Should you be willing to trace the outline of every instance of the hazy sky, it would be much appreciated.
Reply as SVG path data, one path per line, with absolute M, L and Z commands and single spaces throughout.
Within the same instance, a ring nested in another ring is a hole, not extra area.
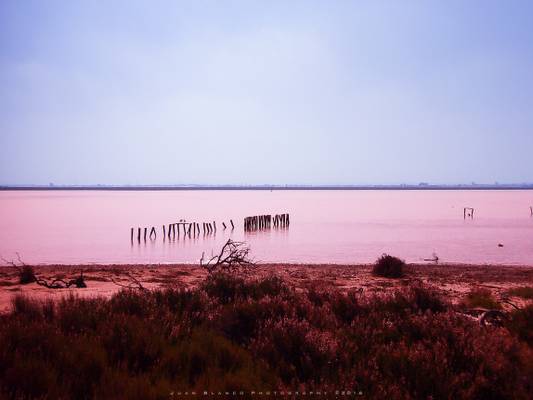
M 0 183 L 115 184 L 229 183 L 234 184 L 318 184 L 449 183 L 533 181 L 533 1 L 264 1 L 42 1 L 0 0 Z

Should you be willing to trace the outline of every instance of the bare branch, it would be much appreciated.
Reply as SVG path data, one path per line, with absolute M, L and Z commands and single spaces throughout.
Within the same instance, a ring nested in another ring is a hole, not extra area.
M 64 289 L 69 288 L 74 285 L 77 288 L 86 288 L 87 286 L 84 279 L 82 270 L 79 277 L 75 279 L 71 279 L 70 281 L 66 281 L 62 279 L 58 278 L 54 279 L 49 282 L 45 279 L 36 279 L 36 283 L 41 286 L 51 289 Z
M 115 285 L 128 289 L 136 289 L 144 291 L 148 290 L 142 285 L 142 284 L 139 280 L 132 275 L 128 273 L 124 273 L 125 276 L 128 277 L 129 281 L 127 284 L 124 284 L 115 280 L 114 278 L 111 278 L 111 280 Z
M 250 248 L 243 242 L 238 242 L 228 239 L 228 240 L 221 249 L 219 254 L 213 257 L 206 263 L 204 263 L 204 253 L 200 261 L 200 265 L 210 274 L 217 272 L 232 272 L 230 273 L 244 272 L 256 264 L 249 257 Z

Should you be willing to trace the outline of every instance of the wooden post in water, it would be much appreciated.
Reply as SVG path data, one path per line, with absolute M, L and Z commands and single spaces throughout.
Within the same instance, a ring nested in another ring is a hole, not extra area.
M 147 237 L 147 229 L 145 226 L 144 231 L 144 241 L 146 241 Z
M 213 221 L 213 228 L 216 233 L 216 221 Z
M 154 241 L 157 237 L 156 231 L 155 227 L 152 227 L 150 233 L 149 237 L 150 237 L 151 240 L 152 238 L 152 234 L 154 237 Z
M 232 231 L 234 228 L 234 224 L 232 220 L 230 218 L 231 227 L 232 225 Z
M 530 216 L 533 217 L 533 206 L 528 207 L 530 208 Z
M 468 217 L 472 219 L 474 218 L 474 208 L 469 207 L 465 207 L 464 209 L 464 213 L 463 214 L 465 220 Z
M 138 227 L 137 238 L 138 242 L 140 242 L 141 238 L 141 229 L 142 228 Z
M 166 236 L 166 232 L 165 225 L 162 226 L 163 230 L 163 238 L 167 237 Z
M 131 231 L 131 240 L 133 243 L 134 235 L 134 229 L 132 226 Z
M 226 228 L 226 224 L 223 222 L 222 221 L 223 230 L 227 229 Z

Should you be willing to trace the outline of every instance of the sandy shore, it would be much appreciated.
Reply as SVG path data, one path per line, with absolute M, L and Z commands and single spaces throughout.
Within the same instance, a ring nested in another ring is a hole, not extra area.
M 470 290 L 481 287 L 489 289 L 497 300 L 508 297 L 515 305 L 524 305 L 526 300 L 508 295 L 507 290 L 523 286 L 533 286 L 533 266 L 459 265 L 407 265 L 405 277 L 401 279 L 388 279 L 371 276 L 371 265 L 263 264 L 257 266 L 254 273 L 258 276 L 274 273 L 280 275 L 299 290 L 317 283 L 321 287 L 330 287 L 345 291 L 352 289 L 361 289 L 368 294 L 385 291 L 419 282 L 423 283 L 439 291 L 445 298 L 454 303 L 459 303 Z M 58 299 L 70 293 L 85 297 L 109 297 L 131 282 L 133 276 L 147 288 L 181 287 L 190 288 L 199 284 L 206 276 L 206 271 L 196 265 L 51 265 L 35 267 L 36 275 L 40 278 L 49 279 L 53 278 L 72 279 L 79 276 L 80 270 L 84 272 L 87 288 L 83 289 L 48 289 L 35 283 L 23 285 L 18 284 L 17 270 L 12 267 L 0 267 L 0 312 L 4 313 L 10 310 L 12 297 L 20 293 L 39 299 Z M 510 305 L 502 304 L 505 309 Z

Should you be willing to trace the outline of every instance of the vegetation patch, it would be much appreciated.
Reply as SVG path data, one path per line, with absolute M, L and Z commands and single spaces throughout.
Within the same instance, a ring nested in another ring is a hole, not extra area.
M 521 287 L 510 289 L 508 292 L 509 295 L 512 296 L 520 297 L 526 299 L 533 299 L 533 287 L 525 286 Z
M 498 310 L 502 308 L 501 304 L 496 301 L 493 296 L 490 290 L 485 288 L 475 288 L 468 293 L 464 301 L 464 306 L 471 308 L 478 308 L 491 309 Z
M 180 391 L 286 390 L 331 391 L 337 388 L 362 391 L 367 398 L 527 398 L 532 389 L 529 377 L 533 375 L 531 326 L 533 307 L 513 312 L 503 328 L 482 325 L 458 313 L 432 290 L 423 286 L 407 287 L 392 292 L 365 296 L 357 291 L 342 292 L 330 287 L 313 286 L 303 291 L 295 291 L 280 277 L 251 278 L 218 272 L 212 274 L 199 287 L 189 290 L 174 288 L 155 290 L 125 289 L 109 299 L 86 299 L 70 296 L 56 302 L 43 302 L 20 296 L 13 297 L 13 312 L 0 318 L 0 398 L 118 399 L 123 398 L 162 399 Z
M 391 278 L 399 278 L 403 276 L 405 263 L 404 261 L 396 257 L 385 254 L 383 254 L 376 262 L 373 267 L 372 271 L 373 275 L 382 277 Z

